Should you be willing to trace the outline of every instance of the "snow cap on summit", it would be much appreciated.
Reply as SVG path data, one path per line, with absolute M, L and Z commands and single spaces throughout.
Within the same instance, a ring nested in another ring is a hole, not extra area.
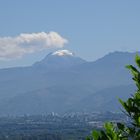
M 74 54 L 68 50 L 59 50 L 53 53 L 52 54 L 52 55 L 63 56 L 74 56 Z

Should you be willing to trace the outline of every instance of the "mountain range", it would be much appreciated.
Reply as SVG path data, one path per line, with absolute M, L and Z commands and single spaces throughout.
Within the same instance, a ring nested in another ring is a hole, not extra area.
M 49 54 L 42 60 L 36 63 L 31 66 L 25 67 L 19 67 L 3 69 L 0 69 L 0 115 L 18 115 L 29 114 L 29 115 L 50 113 L 51 112 L 62 113 L 78 111 L 78 112 L 89 111 L 87 112 L 108 111 L 121 111 L 118 101 L 118 97 L 119 98 L 125 99 L 135 92 L 135 87 L 132 80 L 131 75 L 125 67 L 126 64 L 134 64 L 135 53 L 123 52 L 112 52 L 97 60 L 92 62 L 89 62 L 77 56 L 73 53 L 67 50 L 59 50 Z

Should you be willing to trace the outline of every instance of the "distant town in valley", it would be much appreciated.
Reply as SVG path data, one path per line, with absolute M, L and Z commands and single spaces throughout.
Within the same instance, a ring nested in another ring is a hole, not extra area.
M 104 123 L 108 121 L 115 122 L 122 122 L 128 124 L 130 123 L 127 117 L 122 113 L 105 112 L 103 113 L 94 112 L 88 113 L 82 112 L 84 113 L 76 112 L 66 113 L 62 115 L 52 112 L 52 113 L 44 115 L 35 115 L 31 116 L 27 115 L 21 116 L 14 116 L 0 117 L 0 140 L 39 140 L 37 139 L 46 140 L 85 140 L 86 136 L 90 134 L 92 129 L 96 130 L 100 130 L 104 128 L 103 127 Z

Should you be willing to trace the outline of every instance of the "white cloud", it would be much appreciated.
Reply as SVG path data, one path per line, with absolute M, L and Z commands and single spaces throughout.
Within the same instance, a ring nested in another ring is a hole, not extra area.
M 23 34 L 18 35 L 20 36 L 12 37 L 0 37 L 0 59 L 8 59 L 22 57 L 23 55 L 36 52 L 41 51 L 48 48 L 63 48 L 64 46 L 68 41 L 57 33 L 55 32 L 50 32 L 48 33 L 42 32 L 39 33 Z

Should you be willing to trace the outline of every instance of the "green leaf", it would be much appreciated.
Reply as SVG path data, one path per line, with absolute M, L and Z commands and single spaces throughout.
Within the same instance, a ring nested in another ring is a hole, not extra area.
M 138 122 L 140 125 L 140 115 L 138 118 Z
M 140 73 L 139 72 L 134 66 L 130 65 L 126 65 L 126 69 L 127 67 L 130 71 L 131 69 L 131 72 L 135 78 L 137 75 L 137 78 Z
M 87 137 L 86 140 L 91 140 L 90 137 Z
M 137 54 L 136 53 L 135 60 L 135 61 L 138 67 L 140 68 L 140 56 Z
M 92 135 L 94 139 L 94 140 L 98 140 L 100 136 L 100 133 L 96 131 L 94 131 L 93 130 Z
M 138 72 L 138 71 L 134 66 L 130 65 L 126 65 L 126 69 L 127 67 L 128 69 L 133 71 Z

